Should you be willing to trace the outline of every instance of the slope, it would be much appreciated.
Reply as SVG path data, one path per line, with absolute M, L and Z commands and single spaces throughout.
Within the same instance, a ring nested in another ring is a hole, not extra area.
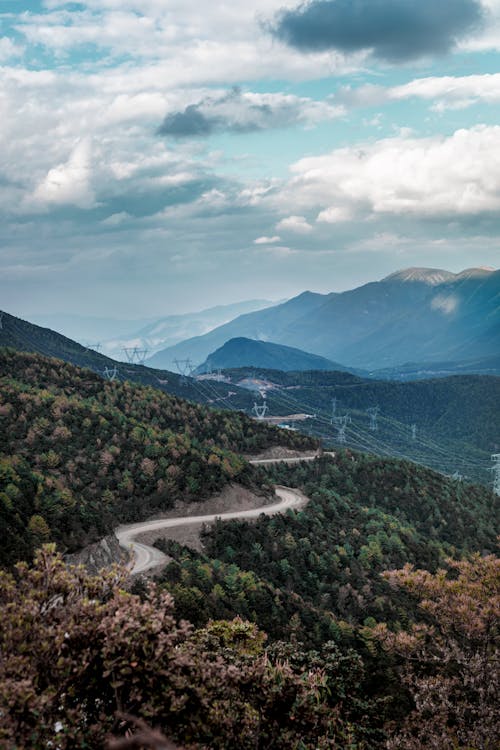
M 162 509 L 170 508 L 176 500 L 203 500 L 233 480 L 258 490 L 263 482 L 259 472 L 233 451 L 256 452 L 272 445 L 287 445 L 298 449 L 314 446 L 314 441 L 298 434 L 287 434 L 254 421 L 240 413 L 218 412 L 167 395 L 158 390 L 129 383 L 106 382 L 93 373 L 53 359 L 0 349 L 0 521 L 3 534 L 0 563 L 8 564 L 28 556 L 43 541 L 54 540 L 64 549 L 74 550 L 105 535 L 119 522 L 139 520 Z
M 282 305 L 238 318 L 204 336 L 188 340 L 157 354 L 150 362 L 154 366 L 167 366 L 176 357 L 190 357 L 195 361 L 204 360 L 208 354 L 231 338 L 240 337 L 267 340 L 304 350 L 351 367 L 373 370 L 398 366 L 406 362 L 435 362 L 483 359 L 500 353 L 500 271 L 478 268 L 455 274 L 437 269 L 408 269 L 355 289 L 337 294 L 319 295 L 304 293 Z
M 342 371 L 346 369 L 341 365 L 326 359 L 295 348 L 269 342 L 259 341 L 240 337 L 229 340 L 221 347 L 209 355 L 204 363 L 197 368 L 196 373 L 205 373 L 220 368 L 224 369 L 244 367 L 254 367 L 287 371 L 321 370 L 326 371 Z

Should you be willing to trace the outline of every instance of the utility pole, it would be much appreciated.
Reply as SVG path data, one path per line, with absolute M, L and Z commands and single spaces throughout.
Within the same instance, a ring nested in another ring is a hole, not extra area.
M 491 470 L 494 472 L 493 487 L 493 492 L 498 495 L 500 495 L 500 453 L 498 454 L 494 454 L 490 457 L 494 464 Z
M 380 409 L 378 405 L 367 409 L 367 413 L 369 414 L 370 418 L 370 431 L 378 431 L 377 419 Z

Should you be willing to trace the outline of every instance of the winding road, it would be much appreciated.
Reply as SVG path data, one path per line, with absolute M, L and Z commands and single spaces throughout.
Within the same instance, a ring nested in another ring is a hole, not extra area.
M 282 486 L 276 486 L 275 490 L 279 501 L 272 504 L 253 509 L 214 514 L 161 519 L 119 526 L 115 530 L 115 534 L 121 546 L 132 554 L 133 564 L 131 571 L 132 575 L 143 573 L 167 562 L 168 558 L 159 550 L 146 544 L 136 541 L 136 537 L 146 532 L 165 530 L 177 527 L 213 522 L 217 519 L 225 520 L 258 518 L 261 514 L 272 515 L 284 512 L 289 509 L 296 509 L 304 506 L 307 502 L 307 498 L 298 490 Z

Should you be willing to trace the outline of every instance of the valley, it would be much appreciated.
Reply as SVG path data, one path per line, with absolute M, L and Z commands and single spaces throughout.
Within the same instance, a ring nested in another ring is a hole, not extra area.
M 479 372 L 448 375 L 446 362 L 389 367 L 386 380 L 295 347 L 243 338 L 228 340 L 197 370 L 177 361 L 177 374 L 133 362 L 121 363 L 52 331 L 3 313 L 0 331 L 0 521 L 4 532 L 0 552 L 0 598 L 9 624 L 0 637 L 6 660 L 0 662 L 0 684 L 9 696 L 9 721 L 0 738 L 37 737 L 33 749 L 47 745 L 61 714 L 69 740 L 63 747 L 103 747 L 116 726 L 98 709 L 104 699 L 111 717 L 124 710 L 140 716 L 144 700 L 156 717 L 171 700 L 161 727 L 167 736 L 201 750 L 208 734 L 220 750 L 240 746 L 242 716 L 258 716 L 258 741 L 278 750 L 348 746 L 360 750 L 384 750 L 393 737 L 421 736 L 420 689 L 409 687 L 408 675 L 428 673 L 429 664 L 414 660 L 413 640 L 425 631 L 443 656 L 432 664 L 432 680 L 448 696 L 447 670 L 451 668 L 460 680 L 444 714 L 466 738 L 496 734 L 491 700 L 481 703 L 476 695 L 498 679 L 489 625 L 500 617 L 496 551 L 500 525 L 500 496 L 492 485 L 492 460 L 499 450 L 500 377 L 481 373 L 485 359 L 474 359 Z M 379 283 L 429 287 L 458 284 L 455 276 L 417 272 Z M 441 738 L 440 705 L 434 697 L 427 704 L 434 718 L 429 731 Z M 482 674 L 471 700 L 471 665 L 481 659 Z M 299 303 L 306 317 L 320 302 L 307 293 Z M 283 322 L 295 301 L 276 306 Z M 473 626 L 469 623 L 479 601 L 485 603 Z M 26 684 L 36 709 L 26 712 Z M 210 708 L 225 700 L 223 719 Z M 453 623 L 454 650 L 449 653 L 449 622 Z M 251 725 L 246 736 L 253 747 L 257 730 Z M 251 315 L 274 317 L 271 307 Z M 423 378 L 425 367 L 441 377 Z M 94 575 L 69 560 L 88 564 Z M 107 561 L 96 576 L 96 560 Z M 14 659 L 22 643 L 22 665 Z

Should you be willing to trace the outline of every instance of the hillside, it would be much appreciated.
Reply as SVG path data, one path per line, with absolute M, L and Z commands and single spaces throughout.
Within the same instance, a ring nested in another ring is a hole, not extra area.
M 106 382 L 90 371 L 37 355 L 0 350 L 0 511 L 4 538 L 0 553 L 0 565 L 28 556 L 41 541 L 55 540 L 63 549 L 74 550 L 105 535 L 119 522 L 142 519 L 162 509 L 171 508 L 176 500 L 205 499 L 233 480 L 250 487 L 260 487 L 259 473 L 234 452 L 252 453 L 277 444 L 300 448 L 314 445 L 310 438 L 269 428 L 239 413 L 217 412 L 167 395 L 158 390 L 129 383 Z
M 268 340 L 307 351 L 347 366 L 373 370 L 398 367 L 407 362 L 457 362 L 487 358 L 500 353 L 500 272 L 487 269 L 469 269 L 457 274 L 434 269 L 408 269 L 349 291 L 322 295 L 307 292 L 281 305 L 240 317 L 204 336 L 190 339 L 156 354 L 149 362 L 152 366 L 169 367 L 175 357 L 190 357 L 195 362 L 203 361 L 213 351 L 232 338 L 239 337 Z
M 229 340 L 221 347 L 209 355 L 204 363 L 197 368 L 196 373 L 205 373 L 214 370 L 247 367 L 253 367 L 286 371 L 305 371 L 309 370 L 336 371 L 347 370 L 342 365 L 298 349 L 277 344 L 240 337 Z
M 497 452 L 500 442 L 500 377 L 464 375 L 408 382 L 382 381 L 358 377 L 349 373 L 312 371 L 300 373 L 258 370 L 258 377 L 274 386 L 267 391 L 268 416 L 304 413 L 312 416 L 297 426 L 323 438 L 326 445 L 339 445 L 339 437 L 342 427 L 346 444 L 354 448 L 386 456 L 405 457 L 449 474 L 457 473 L 483 483 L 491 482 L 491 453 Z M 252 367 L 225 371 L 235 383 L 256 375 Z
M 175 563 L 166 569 L 164 577 L 175 595 L 179 612 L 202 624 L 210 617 L 241 615 L 256 622 L 275 638 L 284 638 L 290 635 L 289 603 L 282 593 L 264 606 L 258 602 L 270 595 L 270 589 L 300 596 L 295 636 L 310 646 L 320 646 L 329 636 L 341 641 L 342 637 L 338 624 L 328 627 L 328 616 L 333 614 L 335 622 L 349 623 L 343 634 L 347 638 L 370 617 L 395 624 L 401 616 L 402 605 L 406 606 L 405 621 L 416 615 L 410 602 L 403 602 L 381 577 L 381 571 L 400 567 L 407 563 L 435 572 L 448 555 L 459 556 L 479 549 L 485 554 L 494 552 L 500 527 L 500 498 L 487 489 L 471 485 L 460 485 L 427 469 L 393 459 L 381 459 L 349 451 L 321 460 L 321 464 L 281 465 L 270 466 L 267 473 L 274 482 L 301 488 L 312 501 L 300 512 L 286 517 L 260 517 L 256 523 L 237 521 L 219 523 L 204 534 L 205 555 L 211 562 L 211 585 L 200 569 L 206 562 L 201 555 L 191 555 L 182 583 L 175 581 Z M 184 611 L 188 586 L 206 586 L 204 604 L 197 613 Z M 254 571 L 260 586 L 245 585 L 244 574 Z M 185 552 L 171 544 L 168 548 L 180 561 Z M 307 630 L 312 608 L 316 611 L 317 620 L 313 629 Z M 237 590 L 232 600 L 228 594 L 232 579 Z M 238 574 L 231 579 L 230 566 L 239 566 Z M 221 570 L 213 561 L 222 561 L 227 567 Z
M 225 384 L 214 382 L 196 384 L 191 377 L 183 377 L 177 372 L 164 371 L 138 364 L 119 362 L 80 344 L 50 329 L 41 327 L 4 312 L 1 317 L 0 338 L 0 347 L 8 347 L 17 351 L 37 353 L 46 356 L 54 357 L 79 366 L 88 368 L 105 379 L 110 379 L 122 382 L 128 380 L 142 385 L 151 386 L 168 393 L 202 403 L 221 405 L 226 404 L 229 390 Z M 237 408 L 252 409 L 252 400 L 246 391 L 233 386 L 231 389 L 233 393 L 232 398 L 237 400 Z

